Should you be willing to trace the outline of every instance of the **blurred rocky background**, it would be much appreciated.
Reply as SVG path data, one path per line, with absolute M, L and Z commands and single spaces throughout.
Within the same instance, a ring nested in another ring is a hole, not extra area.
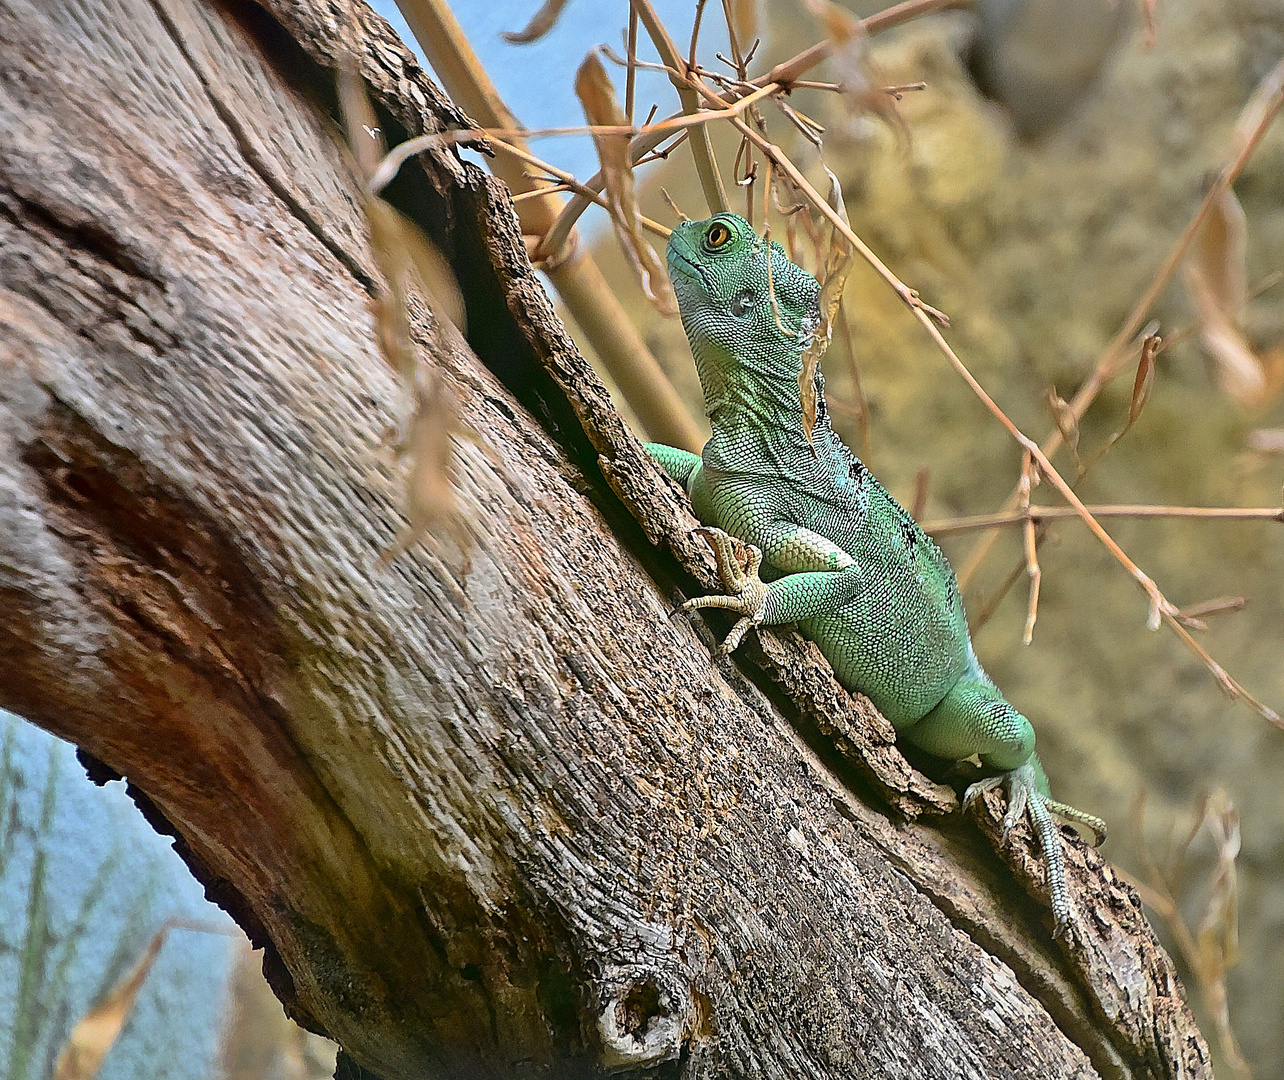
M 1160 0 L 1150 8 L 1123 0 L 989 0 L 917 21 L 872 39 L 870 59 L 882 85 L 927 84 L 898 103 L 911 138 L 874 118 L 850 116 L 833 95 L 798 90 L 791 101 L 826 127 L 825 161 L 840 174 L 853 227 L 901 278 L 952 318 L 947 338 L 1025 433 L 1040 439 L 1055 429 L 1046 395 L 1071 399 L 1160 268 L 1231 150 L 1237 118 L 1254 90 L 1284 55 L 1284 5 L 1275 0 Z M 985 667 L 1038 728 L 1040 750 L 1060 798 L 1105 816 L 1113 830 L 1104 853 L 1151 889 L 1152 917 L 1178 962 L 1223 1076 L 1284 1077 L 1284 732 L 1221 693 L 1209 674 L 1167 631 L 1148 632 L 1146 597 L 1078 523 L 1060 522 L 1041 547 L 1042 597 L 1032 645 L 1021 645 L 1027 594 L 1024 573 L 975 638 Z M 1086 502 L 1280 507 L 1284 470 L 1284 413 L 1278 400 L 1284 353 L 1284 290 L 1271 277 L 1284 268 L 1284 122 L 1276 122 L 1233 186 L 1244 216 L 1225 241 L 1226 273 L 1247 283 L 1238 341 L 1206 347 L 1186 271 L 1177 273 L 1152 313 L 1173 346 L 1160 354 L 1152 394 L 1136 424 L 1090 471 L 1078 489 Z M 1020 454 L 884 283 L 858 263 L 845 294 L 869 425 L 862 433 L 851 368 L 838 341 L 824 361 L 835 424 L 907 507 L 925 470 L 927 521 L 998 510 L 1020 474 Z M 1275 521 L 1110 520 L 1111 532 L 1178 606 L 1243 595 L 1246 606 L 1211 618 L 1199 641 L 1258 697 L 1284 712 L 1284 526 Z M 698 414 L 701 396 L 680 326 L 648 308 L 609 239 L 595 253 L 685 399 Z M 1078 424 L 1078 454 L 1086 461 L 1128 417 L 1135 358 Z M 694 218 L 706 215 L 684 150 L 646 175 L 645 213 L 672 224 L 660 185 Z M 765 68 L 824 36 L 802 5 L 765 4 Z M 1021 560 L 1020 531 L 1009 529 L 964 591 L 974 622 Z M 966 563 L 978 534 L 942 539 L 957 568 Z M 809 151 L 787 127 L 775 123 L 771 133 L 802 163 Z M 1242 1052 L 1218 1033 L 1224 1011 Z M 1070 477 L 1076 465 L 1064 449 L 1054 461 Z M 1035 489 L 1035 502 L 1057 503 L 1056 495 Z M 856 4 L 862 17 L 885 5 Z

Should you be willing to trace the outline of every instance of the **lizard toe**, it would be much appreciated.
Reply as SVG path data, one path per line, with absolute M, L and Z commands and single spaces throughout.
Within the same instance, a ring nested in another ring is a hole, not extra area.
M 979 795 L 1002 785 L 1007 787 L 1008 803 L 1002 822 L 1002 837 L 1006 841 L 1013 827 L 1023 818 L 1028 820 L 1040 847 L 1051 909 L 1054 920 L 1054 937 L 1061 937 L 1068 932 L 1071 922 L 1071 904 L 1066 872 L 1063 842 L 1052 814 L 1064 806 L 1045 794 L 1040 783 L 1040 774 L 1031 758 L 1018 767 L 1007 772 L 978 782 L 970 786 L 964 797 L 965 807 Z
M 1010 789 L 1008 806 L 1002 821 L 1002 839 L 1006 841 L 1012 829 L 1026 814 L 1027 806 L 1030 795 L 1030 789 L 1022 784 L 1010 784 Z
M 727 656 L 739 646 L 749 629 L 756 625 L 753 619 L 747 616 L 739 619 L 717 650 L 719 655 Z
M 982 779 L 968 786 L 963 796 L 962 805 L 966 811 L 980 796 L 1000 786 L 1004 781 L 1003 774 Z

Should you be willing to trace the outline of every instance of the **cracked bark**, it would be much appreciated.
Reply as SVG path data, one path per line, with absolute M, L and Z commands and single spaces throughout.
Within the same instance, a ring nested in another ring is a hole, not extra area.
M 418 549 L 378 576 L 370 568 L 401 518 L 380 445 L 397 393 L 374 347 L 367 304 L 374 269 L 333 125 L 332 67 L 350 41 L 393 138 L 466 122 L 369 11 L 349 30 L 339 0 L 202 3 L 191 0 L 0 0 L 0 702 L 80 745 L 102 775 L 123 773 L 154 824 L 172 834 L 195 873 L 265 949 L 265 967 L 288 1010 L 384 1077 L 663 1074 L 677 1076 L 1209 1076 L 1207 1052 L 1132 892 L 1082 843 L 1072 846 L 1069 869 L 1081 916 L 1068 944 L 1051 941 L 1039 870 L 1023 831 L 995 856 L 996 804 L 961 822 L 953 793 L 909 767 L 869 703 L 843 692 L 811 646 L 791 634 L 765 635 L 738 664 L 714 664 L 699 627 L 669 617 L 674 596 L 715 584 L 680 495 L 650 465 L 560 325 L 530 268 L 503 188 L 447 152 L 410 166 L 389 193 L 452 257 L 469 305 L 470 338 L 423 327 L 422 340 L 503 466 L 463 443 L 459 483 L 475 544 L 468 574 L 456 552 Z

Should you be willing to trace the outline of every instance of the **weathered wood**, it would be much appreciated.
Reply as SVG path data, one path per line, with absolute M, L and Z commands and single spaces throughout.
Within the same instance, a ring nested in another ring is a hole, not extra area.
M 325 0 L 205 5 L 196 0 L 0 0 L 0 702 L 74 741 L 130 783 L 206 885 L 265 948 L 272 982 L 291 1011 L 386 1077 L 568 1075 L 665 1068 L 679 1076 L 1208 1076 L 1208 1055 L 1132 893 L 1081 843 L 1071 853 L 1072 883 L 1084 917 L 1068 946 L 1054 944 L 1025 831 L 997 859 L 973 824 L 948 815 L 954 796 L 907 766 L 869 704 L 842 692 L 812 648 L 791 635 L 765 637 L 752 666 L 716 665 L 693 625 L 670 617 L 675 591 L 714 583 L 679 494 L 652 468 L 563 330 L 530 269 L 503 189 L 447 152 L 410 167 L 390 192 L 451 254 L 469 305 L 470 335 L 423 326 L 420 337 L 497 459 L 461 443 L 459 485 L 474 543 L 468 572 L 458 551 L 416 549 L 379 575 L 371 567 L 401 520 L 382 442 L 398 393 L 374 346 L 367 304 L 374 268 L 332 123 L 331 68 L 352 47 L 395 136 L 464 123 L 376 17 Z

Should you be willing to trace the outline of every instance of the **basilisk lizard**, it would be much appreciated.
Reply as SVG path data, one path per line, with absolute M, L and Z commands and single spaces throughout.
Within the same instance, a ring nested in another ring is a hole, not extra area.
M 683 609 L 723 608 L 741 616 L 720 648 L 731 652 L 751 627 L 797 622 L 802 633 L 820 647 L 844 687 L 865 693 L 896 729 L 899 739 L 941 758 L 959 761 L 975 755 L 994 774 L 968 787 L 963 805 L 1002 783 L 1008 790 L 1003 835 L 1027 815 L 1042 849 L 1056 935 L 1066 932 L 1072 918 L 1061 840 L 1053 813 L 1087 826 L 1103 841 L 1104 822 L 1051 798 L 1030 722 L 1007 702 L 983 670 L 973 650 L 955 575 L 941 550 L 836 436 L 825 412 L 822 375 L 815 374 L 817 413 L 810 441 L 805 433 L 799 385 L 803 354 L 820 327 L 819 285 L 813 276 L 790 261 L 779 244 L 763 242 L 742 217 L 724 212 L 706 221 L 682 223 L 669 238 L 667 263 L 702 386 L 713 433 L 700 455 L 652 443 L 646 449 L 687 491 L 715 556 L 726 594 L 689 599 Z

